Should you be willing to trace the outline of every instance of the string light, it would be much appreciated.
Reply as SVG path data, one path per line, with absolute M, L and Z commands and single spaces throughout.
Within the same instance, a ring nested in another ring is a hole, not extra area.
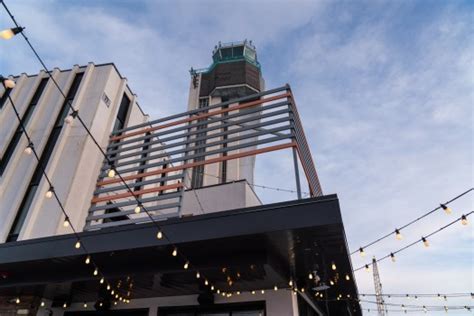
M 345 278 L 348 282 L 350 279 L 350 278 L 349 274 L 346 274 Z
M 359 252 L 361 257 L 365 257 L 365 253 L 363 248 L 361 248 L 363 247 L 359 248 Z
M 107 285 L 107 290 L 110 290 L 111 288 L 110 284 Z
M 41 301 L 40 306 L 43 307 L 45 306 L 45 302 L 43 301 Z
M 87 265 L 90 264 L 91 259 L 92 258 L 88 255 L 85 260 L 85 264 Z
M 98 274 L 98 268 L 95 268 L 95 269 L 93 273 L 94 276 L 97 276 Z
M 76 117 L 78 116 L 78 112 L 77 110 L 73 110 L 73 112 L 67 116 L 64 120 L 65 123 L 67 124 L 71 124 Z
M 390 255 L 392 262 L 396 262 L 396 259 L 394 254 L 392 253 L 390 253 Z
M 196 273 L 196 278 L 199 279 L 200 277 L 200 273 L 198 270 Z
M 17 297 L 15 301 L 17 303 L 15 304 L 20 304 L 20 302 L 21 302 L 19 297 Z
M 115 177 L 116 173 L 114 167 L 112 166 L 108 171 L 107 175 L 110 179 L 111 178 Z
M 24 29 L 24 27 L 16 27 L 8 29 L 7 29 L 0 32 L 0 38 L 7 40 L 10 39 L 19 33 L 21 33 Z
M 34 144 L 30 142 L 26 148 L 24 150 L 25 154 L 30 155 L 33 153 Z
M 402 240 L 403 238 L 403 237 L 399 230 L 397 229 L 395 229 L 395 236 L 397 240 Z
M 75 248 L 78 249 L 82 246 L 81 245 L 80 241 L 77 241 L 75 244 Z
M 274 287 L 274 291 L 278 291 L 278 288 L 276 284 Z
M 429 211 L 414 219 L 402 226 L 395 230 L 396 237 L 401 238 L 403 237 L 400 233 L 399 237 L 397 234 L 400 230 L 412 225 L 418 222 L 428 216 L 436 213 L 443 206 L 437 206 L 437 207 Z M 371 242 L 363 246 L 364 249 L 367 249 L 367 247 L 371 246 L 380 242 L 389 237 L 394 233 L 392 232 L 382 236 Z M 463 192 L 457 196 L 444 203 L 443 205 L 447 207 L 448 204 L 453 202 L 457 200 L 474 190 L 474 188 L 469 188 L 469 189 Z M 359 249 L 358 249 L 351 252 L 350 255 L 354 255 L 354 254 L 359 252 Z
M 63 227 L 68 227 L 70 226 L 70 222 L 68 217 L 66 216 L 64 221 L 63 223 Z
M 337 268 L 335 263 L 333 262 L 331 266 L 332 271 L 333 270 L 336 270 Z
M 368 264 L 365 264 L 365 268 L 368 273 L 370 270 L 370 268 Z
M 261 294 L 265 294 L 265 292 L 262 288 L 261 293 Z
M 429 241 L 424 237 L 422 237 L 422 241 L 424 245 L 426 248 L 429 247 Z
M 156 234 L 157 239 L 162 239 L 163 237 L 163 233 L 160 231 L 158 231 L 157 236 Z
M 47 192 L 45 193 L 45 197 L 49 199 L 52 198 L 54 190 L 55 189 L 51 186 Z
M 468 221 L 466 215 L 462 215 L 461 220 L 462 225 L 464 225 L 464 226 L 468 225 Z
M 63 304 L 63 308 L 67 308 L 67 304 L 66 302 Z
M 88 307 L 87 303 L 85 302 L 84 301 L 83 307 L 86 308 Z
M 447 213 L 448 215 L 452 213 L 452 210 L 444 204 L 440 204 L 441 208 L 445 211 L 446 215 Z
M 206 278 L 205 283 L 205 285 L 208 286 L 209 284 L 208 280 Z
M 134 209 L 134 211 L 137 215 L 138 214 L 141 212 L 141 205 L 137 205 Z
M 100 280 L 100 284 L 103 284 L 105 280 L 103 276 Z
M 291 279 L 289 282 L 289 286 L 292 287 L 293 287 L 293 282 Z
M 311 281 L 313 279 L 313 275 L 314 274 L 310 273 L 309 272 L 308 277 Z
M 176 247 L 175 247 L 172 252 L 172 256 L 175 257 L 177 256 L 178 252 Z
M 330 280 L 330 285 L 333 286 L 335 284 L 333 280 Z
M 6 78 L 0 75 L 0 82 L 1 80 L 5 88 L 9 89 L 13 89 L 14 88 L 16 84 L 15 81 L 12 80 L 8 78 Z
M 187 270 L 189 266 L 189 261 L 186 261 L 186 262 L 183 267 L 184 267 L 185 270 Z

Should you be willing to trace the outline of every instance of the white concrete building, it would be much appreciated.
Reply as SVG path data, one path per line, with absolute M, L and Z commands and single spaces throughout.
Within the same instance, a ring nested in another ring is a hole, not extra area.
M 299 122 L 293 122 L 291 92 L 287 86 L 266 93 L 254 46 L 246 42 L 216 46 L 211 67 L 200 71 L 192 70 L 188 109 L 180 121 L 150 120 L 137 103 L 137 98 L 113 64 L 76 66 L 68 70 L 55 69 L 51 74 L 66 95 L 65 99 L 47 73 L 13 77 L 17 86 L 11 90 L 0 89 L 0 315 L 78 315 L 160 315 L 237 315 L 258 316 L 325 315 L 323 310 L 310 294 L 321 279 L 332 277 L 322 268 L 323 262 L 317 256 L 327 253 L 341 268 L 350 267 L 337 200 L 334 196 L 263 206 L 252 188 L 256 154 L 289 148 L 297 155 L 298 136 L 291 132 Z M 47 192 L 51 189 L 43 174 L 43 168 L 53 184 L 54 190 L 68 215 L 69 227 L 64 226 L 65 216 L 54 197 L 48 198 Z M 9 96 L 17 109 L 40 161 L 26 150 L 30 145 L 16 117 Z M 333 225 L 330 233 L 337 236 L 338 247 L 329 251 L 320 247 L 326 240 L 325 232 Z M 301 161 L 314 192 L 321 192 L 315 172 Z M 311 214 L 325 200 L 336 205 L 320 212 L 335 212 L 318 219 Z M 349 311 L 339 315 L 358 315 L 357 306 L 331 304 L 331 309 Z M 100 269 L 99 279 L 83 261 L 91 255 Z M 124 188 L 118 176 L 107 178 L 109 168 L 119 171 L 132 188 Z M 280 116 L 273 119 L 281 105 L 288 109 L 290 125 Z M 79 121 L 79 116 L 107 156 L 108 162 Z M 156 219 L 166 238 L 156 238 L 156 224 L 150 222 L 148 215 Z M 71 112 L 68 102 L 80 115 L 67 124 L 64 120 Z M 87 252 L 71 247 L 78 235 Z M 340 286 L 348 293 L 356 292 L 355 283 Z M 182 255 L 191 259 L 191 267 L 184 269 Z M 179 245 L 179 257 L 170 256 L 170 249 Z M 317 253 L 316 258 L 305 259 L 308 248 Z M 135 199 L 152 213 L 138 210 Z M 316 282 L 307 280 L 308 271 L 314 272 Z M 299 140 L 298 154 L 304 155 L 304 144 Z M 177 213 L 166 213 L 167 206 L 179 209 Z M 173 127 L 185 133 L 178 138 Z M 260 147 L 271 141 L 277 145 Z M 115 293 L 130 303 L 124 304 Z M 71 234 L 71 225 L 79 235 Z M 311 227 L 319 227 L 315 234 Z

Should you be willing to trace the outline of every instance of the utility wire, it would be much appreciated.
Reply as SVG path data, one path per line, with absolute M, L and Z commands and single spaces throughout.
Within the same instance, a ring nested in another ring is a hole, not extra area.
M 398 230 L 399 231 L 411 225 L 432 214 L 441 209 L 443 209 L 441 205 L 437 207 L 428 212 L 427 212 L 413 220 L 398 228 L 396 231 Z M 388 233 L 377 239 L 361 247 L 357 250 L 352 251 L 350 254 L 353 255 L 358 252 L 362 249 L 363 250 L 387 238 L 391 236 L 393 236 L 394 232 L 393 231 L 389 233 Z M 474 190 L 474 188 L 470 188 L 464 192 L 444 203 L 443 205 L 448 205 L 453 202 L 465 195 Z
M 376 262 L 379 262 L 388 258 L 391 258 L 392 256 L 409 248 L 420 242 L 423 242 L 428 238 L 438 233 L 451 226 L 457 222 L 463 220 L 463 217 L 466 218 L 471 215 L 474 211 L 472 211 L 468 213 L 443 226 L 440 228 L 421 238 L 385 256 L 381 258 L 376 260 Z M 353 270 L 354 272 L 368 267 L 372 265 L 372 262 Z

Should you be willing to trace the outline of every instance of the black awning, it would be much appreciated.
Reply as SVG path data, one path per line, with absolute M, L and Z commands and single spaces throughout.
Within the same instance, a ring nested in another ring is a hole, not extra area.
M 316 271 L 323 282 L 336 281 L 325 293 L 325 297 L 332 299 L 340 295 L 356 298 L 357 292 L 346 242 L 337 195 L 320 197 L 169 220 L 160 223 L 162 230 L 195 266 L 184 271 L 182 259 L 171 256 L 172 246 L 165 240 L 156 239 L 157 227 L 152 223 L 131 225 L 80 233 L 82 241 L 108 280 L 128 284 L 133 280 L 132 298 L 195 294 L 209 292 L 209 288 L 196 278 L 196 267 L 218 288 L 226 292 L 249 291 L 262 289 L 287 288 L 289 279 L 293 278 L 298 288 L 305 288 L 307 297 L 314 298 L 316 284 L 307 277 L 311 271 Z M 92 274 L 94 268 L 84 263 L 85 254 L 74 247 L 76 241 L 74 235 L 58 236 L 0 244 L 0 296 L 34 296 L 73 302 L 94 301 L 107 293 Z M 343 304 L 346 310 L 346 302 L 330 301 L 331 309 Z M 350 308 L 360 314 L 359 304 L 351 303 Z M 338 267 L 335 271 L 331 269 L 332 262 Z M 324 310 L 322 302 L 314 300 Z

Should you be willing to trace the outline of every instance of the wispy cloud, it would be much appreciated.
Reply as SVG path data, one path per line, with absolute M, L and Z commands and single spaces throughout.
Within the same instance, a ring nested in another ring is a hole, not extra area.
M 115 62 L 139 97 L 141 106 L 154 117 L 185 110 L 190 67 L 208 66 L 212 47 L 219 41 L 254 39 L 268 88 L 288 82 L 292 85 L 314 155 L 324 191 L 339 194 L 349 243 L 353 249 L 391 230 L 472 186 L 474 85 L 472 3 L 459 1 L 445 3 L 433 1 L 406 2 L 366 1 L 354 2 L 326 1 L 144 1 L 96 2 L 23 1 L 9 3 L 49 65 L 69 68 L 72 64 Z M 417 247 L 401 254 L 396 264 L 380 263 L 385 291 L 402 293 L 409 291 L 473 291 L 472 228 L 456 225 L 432 239 L 432 247 L 426 251 Z M 443 225 L 454 217 L 472 210 L 472 195 L 452 205 L 456 214 L 449 217 L 441 213 L 404 232 L 404 242 L 391 240 L 369 249 L 368 254 L 379 257 Z M 292 179 L 291 156 L 282 154 L 271 158 L 258 158 L 256 183 L 289 187 L 295 185 L 281 179 Z M 40 68 L 22 41 L 0 42 L 3 57 L 0 63 L 3 73 L 35 72 Z M 356 276 L 361 292 L 373 292 L 373 280 L 363 271 Z M 295 196 L 258 189 L 266 201 Z M 0 24 L 5 27 L 10 23 L 2 13 Z M 365 262 L 354 257 L 354 267 Z

